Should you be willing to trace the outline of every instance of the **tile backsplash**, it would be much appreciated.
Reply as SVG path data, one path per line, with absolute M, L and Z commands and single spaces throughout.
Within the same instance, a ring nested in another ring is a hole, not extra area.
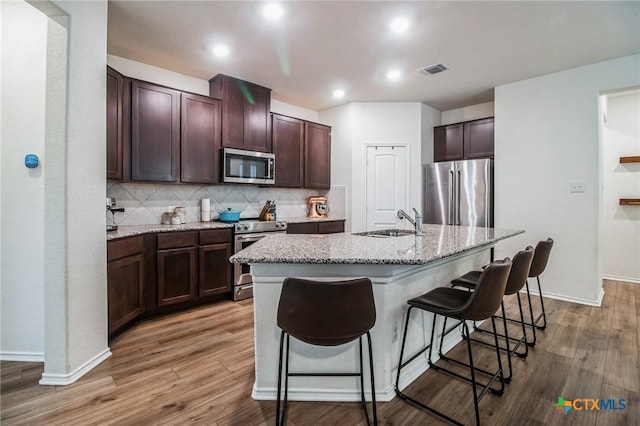
M 118 207 L 123 207 L 126 211 L 115 214 L 115 224 L 120 225 L 143 225 L 160 223 L 162 215 L 171 206 L 184 206 L 186 210 L 186 222 L 196 222 L 200 220 L 200 200 L 208 197 L 211 201 L 212 219 L 217 219 L 217 212 L 229 208 L 241 211 L 241 218 L 256 218 L 267 200 L 275 200 L 277 207 L 277 218 L 282 219 L 307 216 L 307 200 L 309 196 L 323 195 L 329 197 L 330 216 L 345 218 L 345 186 L 335 186 L 328 190 L 315 190 L 261 187 L 249 185 L 218 185 L 214 186 L 181 184 L 177 185 L 142 183 L 107 183 L 107 197 L 114 197 Z M 111 213 L 107 213 L 107 223 L 111 223 Z

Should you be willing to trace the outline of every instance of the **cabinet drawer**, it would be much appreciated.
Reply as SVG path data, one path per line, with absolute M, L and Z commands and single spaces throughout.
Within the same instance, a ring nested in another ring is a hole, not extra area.
M 330 221 L 326 222 L 318 222 L 318 233 L 322 234 L 339 233 L 344 232 L 344 221 Z
M 318 224 L 314 222 L 303 222 L 301 223 L 292 223 L 288 224 L 287 229 L 287 234 L 314 234 L 318 233 Z
M 158 250 L 188 247 L 192 247 L 198 245 L 198 234 L 197 230 L 192 232 L 179 232 L 162 234 L 158 234 L 157 246 Z
M 136 236 L 134 237 L 110 241 L 107 243 L 107 262 L 144 252 L 143 236 Z
M 232 228 L 228 228 L 224 229 L 210 230 L 200 231 L 200 245 L 205 245 L 221 243 L 230 243 L 232 239 Z

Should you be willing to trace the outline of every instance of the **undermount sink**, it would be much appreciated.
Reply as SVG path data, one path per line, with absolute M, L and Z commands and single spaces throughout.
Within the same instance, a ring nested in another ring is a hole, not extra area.
M 399 229 L 383 229 L 381 230 L 370 231 L 358 233 L 354 233 L 351 235 L 361 236 L 376 237 L 380 238 L 397 237 L 411 235 L 415 235 L 415 230 Z

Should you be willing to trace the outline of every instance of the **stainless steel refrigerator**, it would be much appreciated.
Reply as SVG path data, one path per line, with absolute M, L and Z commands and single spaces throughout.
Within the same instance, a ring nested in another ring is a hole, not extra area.
M 422 186 L 423 190 L 423 223 L 488 227 L 493 227 L 493 160 L 487 159 L 479 159 L 436 163 L 424 165 Z

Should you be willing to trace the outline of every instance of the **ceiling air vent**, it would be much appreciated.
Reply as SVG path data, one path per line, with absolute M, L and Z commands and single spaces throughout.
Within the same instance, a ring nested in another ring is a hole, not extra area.
M 421 72 L 428 75 L 431 75 L 439 73 L 448 69 L 445 65 L 441 64 L 438 64 L 434 65 L 428 66 L 419 70 Z

